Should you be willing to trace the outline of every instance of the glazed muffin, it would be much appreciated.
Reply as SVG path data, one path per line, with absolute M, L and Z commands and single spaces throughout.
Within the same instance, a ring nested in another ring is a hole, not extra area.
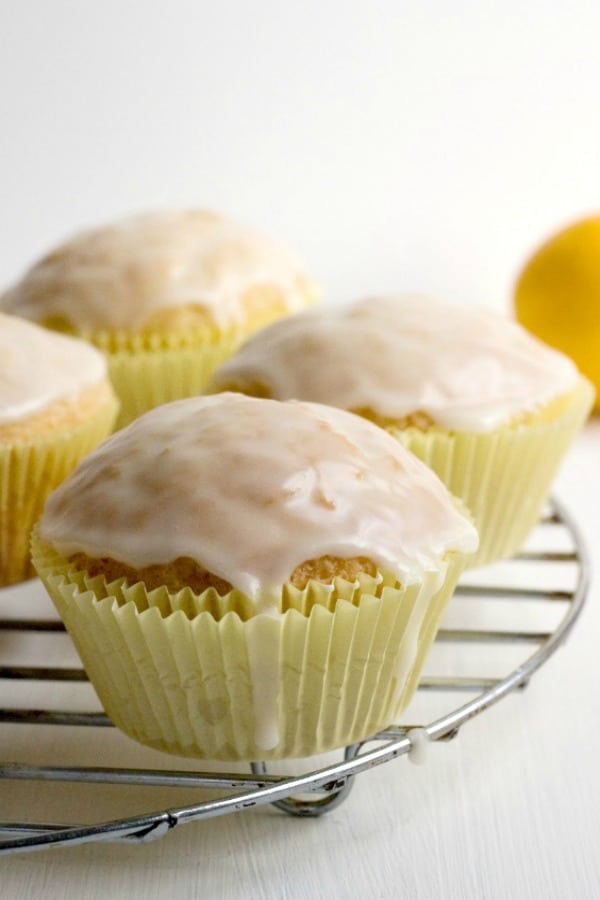
M 29 540 L 32 527 L 41 514 L 46 498 L 85 455 L 111 432 L 118 406 L 107 377 L 105 361 L 101 354 L 81 341 L 52 334 L 37 326 L 17 318 L 0 314 L 0 470 L 1 474 L 0 531 L 0 586 L 22 581 L 34 574 L 29 557 Z
M 118 428 L 156 405 L 199 393 L 213 370 L 252 332 L 279 317 L 303 309 L 316 299 L 316 286 L 305 277 L 294 255 L 273 240 L 213 212 L 194 210 L 143 214 L 75 236 L 36 263 L 15 286 L 6 292 L 0 303 L 6 311 L 31 319 L 46 327 L 85 338 L 106 354 L 110 376 L 121 403 Z
M 313 404 L 285 403 L 224 394 L 175 402 L 146 414 L 90 455 L 49 500 L 33 543 L 34 562 L 72 637 L 107 713 L 118 727 L 142 743 L 181 755 L 240 760 L 306 756 L 365 738 L 391 723 L 408 703 L 447 602 L 466 558 L 476 548 L 477 533 L 434 474 L 381 429 L 351 414 Z
M 470 565 L 481 565 L 516 553 L 536 522 L 562 458 L 590 410 L 595 392 L 569 359 L 535 339 L 516 323 L 484 311 L 453 307 L 420 297 L 368 299 L 345 307 L 303 313 L 288 322 L 276 323 L 252 338 L 213 375 L 212 390 L 238 390 L 248 394 L 285 400 L 291 398 L 329 404 L 362 415 L 384 428 L 433 469 L 456 497 L 460 497 L 472 513 L 480 535 L 480 546 Z

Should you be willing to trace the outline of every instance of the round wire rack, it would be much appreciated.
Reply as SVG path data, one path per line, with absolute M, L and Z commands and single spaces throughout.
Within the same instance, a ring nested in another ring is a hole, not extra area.
M 583 607 L 589 582 L 589 560 L 578 528 L 563 506 L 553 500 L 524 551 L 506 562 L 464 575 L 432 650 L 436 670 L 423 676 L 417 694 L 436 698 L 437 714 L 423 724 L 395 724 L 366 741 L 343 749 L 343 760 L 315 766 L 315 760 L 297 761 L 294 774 L 272 774 L 263 762 L 250 763 L 250 772 L 205 772 L 156 768 L 36 765 L 0 760 L 0 783 L 37 782 L 40 792 L 52 782 L 86 785 L 124 785 L 142 788 L 206 789 L 219 795 L 200 802 L 176 804 L 158 810 L 89 824 L 21 821 L 0 822 L 0 854 L 97 841 L 144 842 L 163 836 L 177 825 L 270 804 L 294 816 L 318 816 L 332 809 L 346 798 L 357 774 L 405 755 L 418 756 L 428 741 L 446 741 L 456 736 L 461 726 L 519 688 L 524 688 L 531 677 L 565 640 Z M 104 712 L 44 709 L 30 706 L 0 708 L 0 735 L 5 724 L 103 729 L 111 724 Z M 0 686 L 19 681 L 31 682 L 36 689 L 58 682 L 86 682 L 85 672 L 80 668 L 0 664 Z M 13 615 L 0 619 L 0 635 L 57 635 L 69 640 L 57 618 L 24 618 Z M 501 672 L 483 674 L 464 670 L 468 647 L 485 648 L 485 659 L 494 647 Z

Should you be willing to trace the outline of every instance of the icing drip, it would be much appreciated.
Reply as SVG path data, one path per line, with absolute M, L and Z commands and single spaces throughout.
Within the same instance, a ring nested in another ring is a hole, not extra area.
M 428 747 L 431 741 L 428 733 L 426 729 L 421 727 L 417 727 L 410 729 L 407 736 L 412 744 L 408 755 L 411 762 L 417 765 L 423 765 L 426 761 L 427 757 Z

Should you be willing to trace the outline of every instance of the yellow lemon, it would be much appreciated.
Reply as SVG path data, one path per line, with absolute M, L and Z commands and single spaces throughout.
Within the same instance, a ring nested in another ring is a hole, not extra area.
M 593 382 L 597 391 L 596 409 L 599 409 L 600 377 L 600 215 L 580 221 L 563 230 L 546 242 L 527 263 L 518 280 L 515 292 L 515 308 L 517 319 L 536 336 L 570 356 L 583 374 Z

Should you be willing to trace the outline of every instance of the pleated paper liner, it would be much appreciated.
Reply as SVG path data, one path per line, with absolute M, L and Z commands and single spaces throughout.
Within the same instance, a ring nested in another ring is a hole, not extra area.
M 79 335 L 92 343 L 106 355 L 111 381 L 121 403 L 121 410 L 116 425 L 118 430 L 151 409 L 168 402 L 200 394 L 207 385 L 214 371 L 231 356 L 252 333 L 286 314 L 281 308 L 261 309 L 242 322 L 222 329 L 213 324 L 191 327 L 185 331 L 149 330 L 139 332 L 99 331 Z
M 0 585 L 14 584 L 34 576 L 35 572 L 30 559 L 30 542 L 31 530 L 41 514 L 48 495 L 57 487 L 85 456 L 110 434 L 117 412 L 117 404 L 111 401 L 98 409 L 78 425 L 39 440 L 0 447 Z
M 480 536 L 479 551 L 469 559 L 468 567 L 481 566 L 512 555 L 520 549 L 536 523 L 549 493 L 557 471 L 569 447 L 588 416 L 593 403 L 594 389 L 583 377 L 579 386 L 556 415 L 547 418 L 542 411 L 538 418 L 522 424 L 509 425 L 490 433 L 447 432 L 434 427 L 425 432 L 413 427 L 401 431 L 392 426 L 386 429 L 407 448 L 434 470 L 452 493 L 463 501 L 472 514 Z
M 216 368 L 234 353 L 247 334 L 237 326 L 221 333 L 217 328 L 193 328 L 188 333 L 144 332 L 140 333 L 98 332 L 84 336 L 105 354 L 112 384 L 122 406 L 116 424 L 117 429 L 122 428 L 144 413 L 159 405 L 201 393 Z
M 180 755 L 223 760 L 277 759 L 309 756 L 364 739 L 397 720 L 414 692 L 426 656 L 465 561 L 460 554 L 449 554 L 441 572 L 425 574 L 422 583 L 403 589 L 390 576 L 362 577 L 354 584 L 338 580 L 332 587 L 313 582 L 303 591 L 285 588 L 280 615 L 250 614 L 249 602 L 235 591 L 220 599 L 213 589 L 197 596 L 187 589 L 173 596 L 164 587 L 148 593 L 141 584 L 129 588 L 120 581 L 110 584 L 77 571 L 34 535 L 33 552 L 36 568 L 67 627 L 103 705 L 115 725 L 140 743 Z
M 242 340 L 240 336 L 226 335 L 214 344 L 202 343 L 175 348 L 164 348 L 153 351 L 142 351 L 136 354 L 118 353 L 107 356 L 108 371 L 114 388 L 121 401 L 121 412 L 116 424 L 116 428 L 122 428 L 144 413 L 157 406 L 179 399 L 195 396 L 201 393 L 215 370 L 235 352 Z

